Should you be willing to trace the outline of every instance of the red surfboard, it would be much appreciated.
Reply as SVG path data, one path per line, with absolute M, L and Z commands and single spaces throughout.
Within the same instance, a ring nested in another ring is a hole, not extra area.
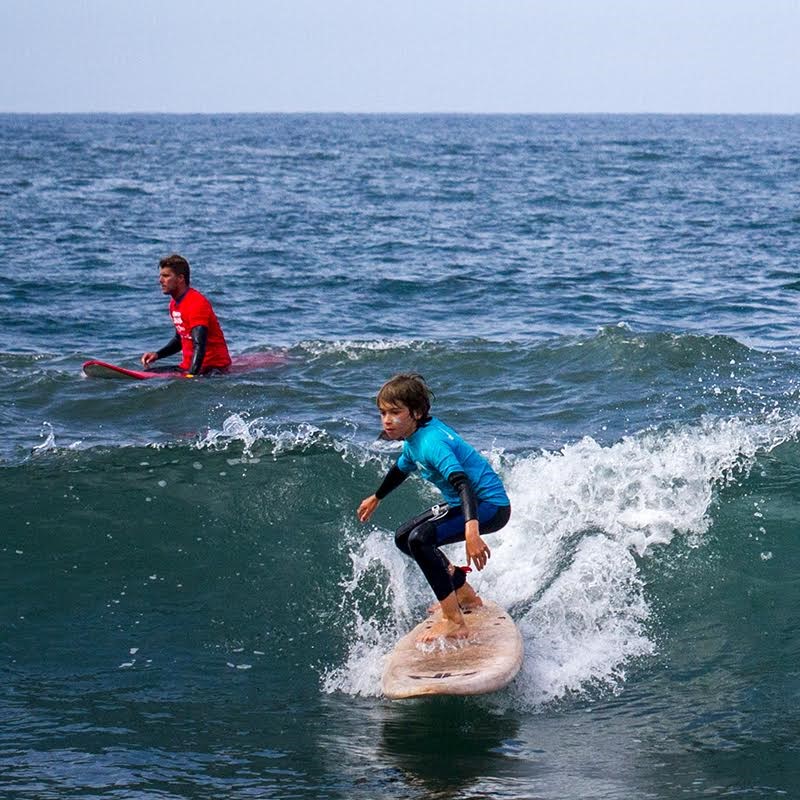
M 98 360 L 88 360 L 83 365 L 83 373 L 89 377 L 102 378 L 135 380 L 156 379 L 175 379 L 183 377 L 183 373 L 179 370 L 163 372 L 130 369 Z M 277 366 L 287 363 L 288 357 L 274 353 L 251 353 L 232 357 L 232 362 L 225 374 L 246 372 L 267 367 Z

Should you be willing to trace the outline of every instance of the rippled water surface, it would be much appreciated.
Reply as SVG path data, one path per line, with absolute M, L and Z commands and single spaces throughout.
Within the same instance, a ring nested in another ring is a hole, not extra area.
M 321 798 L 793 797 L 799 795 L 800 599 L 797 295 L 800 215 L 798 117 L 432 116 L 0 116 L 0 505 L 0 790 L 8 798 Z M 507 689 L 492 696 L 392 703 L 380 697 L 381 659 L 429 604 L 429 589 L 393 546 L 392 530 L 435 496 L 415 478 L 391 496 L 367 527 L 355 522 L 354 508 L 377 484 L 396 451 L 378 443 L 374 392 L 389 375 L 408 368 L 424 374 L 436 393 L 434 410 L 489 456 L 507 485 L 514 510 L 509 527 L 491 536 L 493 557 L 475 585 L 510 610 L 526 642 L 523 670 Z M 80 364 L 93 357 L 134 367 L 141 353 L 167 343 L 171 324 L 157 282 L 157 260 L 175 250 L 190 258 L 193 284 L 212 299 L 234 354 L 283 354 L 284 365 L 195 381 L 118 382 L 84 378 Z

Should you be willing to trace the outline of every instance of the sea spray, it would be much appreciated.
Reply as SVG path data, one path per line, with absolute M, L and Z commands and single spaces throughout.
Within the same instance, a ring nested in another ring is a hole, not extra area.
M 543 452 L 514 458 L 490 453 L 507 486 L 513 509 L 510 524 L 487 539 L 493 554 L 486 569 L 469 577 L 475 588 L 511 611 L 525 639 L 526 660 L 511 690 L 516 706 L 531 708 L 599 686 L 617 690 L 624 681 L 627 664 L 656 652 L 658 638 L 640 562 L 679 534 L 697 549 L 713 521 L 712 510 L 717 491 L 747 474 L 756 456 L 797 435 L 800 418 L 775 414 L 758 424 L 737 419 L 711 420 L 671 429 L 645 431 L 605 447 L 588 436 L 555 452 Z M 380 667 L 387 652 L 419 615 L 429 592 L 408 560 L 395 551 L 391 531 L 372 531 L 363 542 L 353 542 L 352 573 L 344 583 L 343 610 L 352 618 L 346 662 L 324 674 L 323 689 L 363 695 L 379 694 Z M 380 619 L 368 619 L 363 612 L 364 582 L 375 568 L 383 575 Z M 463 544 L 445 548 L 456 563 L 463 561 Z
M 339 449 L 339 442 L 330 438 L 321 428 L 304 422 L 297 425 L 278 424 L 267 418 L 258 417 L 252 419 L 245 415 L 235 413 L 226 417 L 220 429 L 210 429 L 193 445 L 198 449 L 209 449 L 219 451 L 234 451 L 241 449 L 241 459 L 229 458 L 228 463 L 258 463 L 260 456 L 267 455 L 274 459 L 291 452 L 302 452 L 316 446 L 325 447 L 328 443 L 335 449 Z
M 418 581 L 408 581 L 407 574 L 412 566 L 394 546 L 392 537 L 387 537 L 385 531 L 373 530 L 351 554 L 352 576 L 341 584 L 343 589 L 342 612 L 350 621 L 347 627 L 349 643 L 344 664 L 326 671 L 322 678 L 322 686 L 325 692 L 340 691 L 350 694 L 370 696 L 378 694 L 384 658 L 402 631 L 410 627 L 414 605 L 412 598 L 419 595 L 421 588 Z

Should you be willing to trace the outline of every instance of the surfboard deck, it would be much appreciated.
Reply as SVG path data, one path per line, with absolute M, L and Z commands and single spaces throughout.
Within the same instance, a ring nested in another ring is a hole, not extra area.
M 484 600 L 482 607 L 464 613 L 469 635 L 465 643 L 447 643 L 443 648 L 437 644 L 417 646 L 417 637 L 442 616 L 438 610 L 398 641 L 386 660 L 382 678 L 382 691 L 388 699 L 401 699 L 437 695 L 475 695 L 493 692 L 503 688 L 513 679 L 521 667 L 523 656 L 523 644 L 521 635 L 510 615 L 493 601 Z
M 177 370 L 169 372 L 140 370 L 135 370 L 98 360 L 89 360 L 84 363 L 82 368 L 85 375 L 96 378 L 138 380 L 155 379 L 172 379 L 181 378 L 183 373 Z M 274 353 L 251 353 L 232 357 L 232 362 L 225 374 L 246 372 L 266 367 L 281 365 L 287 363 L 287 357 Z
M 123 379 L 136 380 L 153 379 L 157 378 L 166 379 L 171 379 L 179 377 L 179 373 L 156 372 L 132 370 L 116 365 L 96 360 L 89 360 L 84 363 L 82 368 L 85 375 L 94 378 Z

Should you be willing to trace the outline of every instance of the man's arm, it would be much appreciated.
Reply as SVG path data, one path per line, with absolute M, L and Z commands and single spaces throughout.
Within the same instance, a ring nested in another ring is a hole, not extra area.
M 147 352 L 142 355 L 141 362 L 143 366 L 148 366 L 157 360 L 175 354 L 181 350 L 181 340 L 177 332 L 172 339 L 166 345 L 156 352 Z
M 187 374 L 196 375 L 201 373 L 207 346 L 208 328 L 203 325 L 197 325 L 191 329 L 191 336 L 193 344 L 193 355 Z

